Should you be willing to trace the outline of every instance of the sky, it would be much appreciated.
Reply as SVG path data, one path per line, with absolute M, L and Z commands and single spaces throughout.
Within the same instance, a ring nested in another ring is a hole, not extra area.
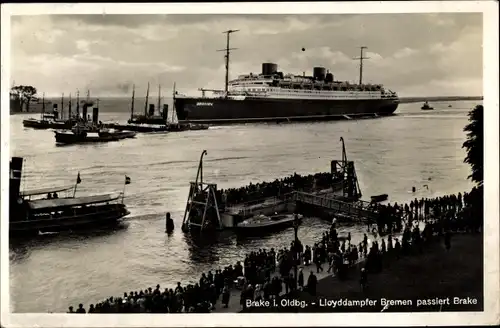
M 231 36 L 231 47 L 238 48 L 231 53 L 230 79 L 242 74 L 259 73 L 263 62 L 278 63 L 278 70 L 288 73 L 311 73 L 314 66 L 322 66 L 330 70 L 337 80 L 356 82 L 359 78 L 359 48 L 366 45 L 363 82 L 380 83 L 402 96 L 482 96 L 483 30 L 481 13 L 416 13 L 412 14 L 244 15 L 181 14 L 169 15 L 59 15 L 11 16 L 11 82 L 17 85 L 32 85 L 49 97 L 89 90 L 93 96 L 130 96 L 135 83 L 137 96 L 146 94 L 147 82 L 151 83 L 150 95 L 156 95 L 159 83 L 164 95 L 171 94 L 174 82 L 179 92 L 196 95 L 200 87 L 223 89 L 225 76 L 224 53 L 216 51 L 226 47 L 225 29 L 240 29 Z

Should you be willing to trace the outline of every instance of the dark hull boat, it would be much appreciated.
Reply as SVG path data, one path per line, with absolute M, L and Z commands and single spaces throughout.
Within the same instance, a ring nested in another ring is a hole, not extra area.
M 283 229 L 288 228 L 293 226 L 295 219 L 293 214 L 279 214 L 271 216 L 259 215 L 243 221 L 236 225 L 235 229 L 237 233 L 264 233 Z M 303 221 L 302 220 L 302 215 L 298 215 L 299 222 Z
M 124 139 L 136 137 L 136 133 L 132 131 L 121 131 L 105 132 L 89 133 L 85 132 L 81 133 L 77 133 L 66 131 L 55 131 L 55 138 L 57 144 L 70 144 L 93 143 L 117 141 Z
M 388 199 L 388 195 L 386 194 L 380 194 L 382 195 L 377 195 L 371 196 L 371 202 L 380 202 L 384 201 Z
M 106 124 L 106 126 L 115 130 L 122 131 L 131 131 L 143 133 L 154 133 L 165 132 L 163 133 L 169 132 L 169 131 L 166 125 L 161 125 L 139 124 L 135 124 L 131 123 L 127 124 L 109 123 L 111 124 Z
M 421 108 L 421 110 L 434 110 L 434 108 L 430 106 L 426 101 Z
M 202 99 L 198 98 L 175 98 L 175 108 L 180 122 L 193 122 L 205 124 L 229 124 L 262 122 L 324 121 L 354 119 L 359 118 L 392 115 L 398 107 L 399 101 L 392 99 L 364 100 L 341 100 L 333 101 L 329 100 L 285 99 L 267 99 L 248 97 L 240 100 L 221 98 Z
M 60 121 L 42 120 L 38 120 L 31 118 L 30 119 L 24 120 L 23 121 L 23 126 L 27 128 L 40 129 L 69 129 L 73 126 L 74 122 L 70 121 Z
M 129 124 L 139 124 L 158 125 L 164 125 L 166 121 L 166 117 L 158 116 L 149 116 L 139 115 L 141 116 L 136 116 L 132 118 L 127 121 Z
M 174 90 L 174 106 L 179 122 L 191 122 L 207 124 L 222 124 L 266 122 L 319 121 L 350 119 L 391 115 L 395 112 L 399 104 L 399 99 L 396 93 L 386 89 L 380 84 L 372 84 L 362 83 L 362 70 L 359 83 L 353 84 L 346 81 L 339 81 L 334 79 L 334 75 L 323 67 L 314 67 L 312 76 L 288 74 L 278 71 L 278 65 L 274 63 L 263 63 L 261 73 L 241 75 L 230 81 L 228 80 L 229 54 L 231 49 L 228 44 L 226 56 L 226 77 L 224 90 L 198 89 L 203 92 L 201 97 L 196 97 L 180 94 Z M 205 92 L 213 92 L 212 96 L 205 96 Z M 360 58 L 364 58 L 362 46 Z
M 117 124 L 113 123 L 111 124 L 107 124 L 107 127 L 122 131 L 133 131 L 143 133 L 155 133 L 165 132 L 163 133 L 172 132 L 181 132 L 193 130 L 205 130 L 209 128 L 209 125 L 187 123 L 177 124 L 158 125 L 140 124 Z
M 80 197 L 74 197 L 76 186 L 54 187 L 20 192 L 23 158 L 13 157 L 10 164 L 11 175 L 10 182 L 10 209 L 9 230 L 11 235 L 20 237 L 37 235 L 41 233 L 58 232 L 71 230 L 86 229 L 93 227 L 109 226 L 119 222 L 130 213 L 122 202 L 124 196 L 120 194 L 115 195 L 109 194 Z M 47 195 L 54 195 L 61 192 L 69 192 L 74 195 L 69 197 L 41 198 Z M 78 177 L 77 184 L 80 182 Z

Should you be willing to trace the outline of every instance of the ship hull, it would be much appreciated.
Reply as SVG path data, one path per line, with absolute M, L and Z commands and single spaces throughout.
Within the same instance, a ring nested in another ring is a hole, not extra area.
M 18 237 L 36 235 L 40 232 L 44 233 L 51 232 L 59 232 L 71 230 L 87 229 L 89 228 L 106 226 L 110 224 L 120 223 L 124 217 L 125 217 L 131 213 L 124 207 L 126 206 L 120 204 L 117 210 L 108 211 L 105 213 L 98 213 L 80 216 L 55 218 L 52 219 L 38 220 L 31 218 L 29 220 L 19 221 L 11 221 L 9 229 L 10 235 Z
M 185 121 L 207 124 L 233 124 L 237 123 L 295 121 L 322 121 L 393 115 L 399 104 L 399 99 L 391 99 L 337 100 L 275 99 L 251 98 L 247 97 L 243 100 L 219 98 L 199 98 L 179 97 L 174 100 L 177 117 L 180 122 Z
M 135 137 L 136 133 L 131 131 L 123 131 L 107 134 L 96 136 L 88 136 L 84 134 L 78 135 L 77 134 L 55 131 L 56 144 L 69 144 L 92 143 L 118 141 L 124 139 L 131 138 Z
M 73 125 L 73 123 L 69 121 L 45 121 L 39 120 L 29 119 L 27 120 L 23 120 L 23 126 L 27 128 L 40 129 L 71 129 Z

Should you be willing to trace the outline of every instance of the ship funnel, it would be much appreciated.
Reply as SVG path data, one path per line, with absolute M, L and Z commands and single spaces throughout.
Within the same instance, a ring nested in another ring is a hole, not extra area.
M 82 107 L 82 118 L 85 120 L 87 120 L 87 116 L 89 104 L 88 103 L 84 103 Z
M 19 157 L 12 157 L 10 164 L 10 194 L 11 212 L 14 213 L 13 209 L 17 204 L 18 198 L 20 193 L 20 189 L 22 174 L 23 158 Z
M 58 119 L 58 104 L 53 104 L 53 114 L 55 119 Z
M 168 104 L 163 104 L 163 106 L 162 115 L 163 119 L 168 119 Z
M 313 76 L 316 80 L 321 81 L 322 81 L 325 79 L 326 75 L 326 69 L 323 67 L 314 67 L 313 70 Z
M 149 104 L 149 108 L 148 115 L 150 116 L 154 116 L 155 110 L 155 105 L 153 104 Z
M 332 73 L 327 73 L 325 78 L 325 82 L 330 83 L 334 82 L 333 81 L 334 76 L 333 75 Z
M 265 75 L 272 75 L 278 72 L 278 65 L 274 63 L 263 63 L 262 66 L 262 74 Z
M 99 114 L 99 110 L 98 107 L 94 107 L 93 109 L 92 116 L 92 122 L 97 125 L 98 123 Z

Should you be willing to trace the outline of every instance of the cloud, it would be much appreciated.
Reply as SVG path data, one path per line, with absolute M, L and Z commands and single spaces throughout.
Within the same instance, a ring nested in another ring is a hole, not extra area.
M 90 88 L 93 94 L 106 95 L 129 95 L 132 83 L 144 90 L 148 82 L 171 86 L 175 81 L 179 89 L 185 92 L 196 92 L 199 87 L 222 88 L 224 79 L 224 53 L 216 51 L 226 46 L 225 29 L 237 29 L 241 30 L 231 35 L 231 47 L 236 47 L 231 56 L 230 77 L 260 71 L 262 62 L 275 62 L 284 73 L 310 73 L 315 66 L 327 67 L 339 80 L 357 81 L 359 73 L 359 45 L 368 46 L 364 55 L 371 58 L 364 62 L 364 78 L 366 82 L 381 83 L 405 96 L 425 96 L 434 92 L 444 95 L 458 94 L 475 95 L 482 94 L 482 15 L 475 13 L 440 13 L 436 14 L 283 15 L 58 15 L 12 17 L 11 80 L 24 84 L 31 84 L 48 94 L 70 93 L 77 89 Z

